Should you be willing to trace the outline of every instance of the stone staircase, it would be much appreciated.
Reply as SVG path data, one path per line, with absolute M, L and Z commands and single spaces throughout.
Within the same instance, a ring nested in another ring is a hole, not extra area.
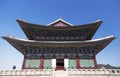
M 68 75 L 66 71 L 62 70 L 58 70 L 54 72 L 54 77 L 69 77 L 66 75 Z

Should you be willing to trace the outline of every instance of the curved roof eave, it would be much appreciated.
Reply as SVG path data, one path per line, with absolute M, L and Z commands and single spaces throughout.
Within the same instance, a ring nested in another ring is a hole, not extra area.
M 66 26 L 47 26 L 47 25 L 38 25 L 38 24 L 29 23 L 29 22 L 23 21 L 24 20 L 18 19 L 16 20 L 19 23 L 20 26 L 25 28 L 25 27 L 29 27 L 29 28 L 36 28 L 36 29 L 39 29 L 40 28 L 40 29 L 48 29 L 48 28 L 51 28 L 51 29 L 68 29 L 68 28 L 73 28 L 74 29 L 74 28 L 86 28 L 88 26 L 89 29 L 90 27 L 92 28 L 91 26 L 93 26 L 94 24 L 98 24 L 94 26 L 99 26 L 102 23 L 102 20 L 97 20 L 97 21 L 88 24 L 83 24 L 83 25 L 74 25 L 74 26 L 68 26 L 66 27 Z M 91 25 L 91 26 L 90 25 Z
M 106 40 L 115 39 L 115 37 L 116 36 L 113 35 L 109 36 L 97 39 L 90 40 L 84 41 L 37 41 L 24 39 L 18 38 L 11 36 L 4 36 L 1 38 L 8 40 L 6 41 L 11 40 L 21 42 L 27 43 L 25 42 L 32 43 L 36 43 L 43 44 L 44 43 L 49 44 L 47 43 L 54 44 L 68 44 L 66 43 L 70 44 L 71 42 L 71 44 L 78 43 L 83 43 L 81 44 L 85 43 L 89 43 L 98 42 Z
M 24 52 L 23 50 L 19 48 L 20 45 L 27 46 L 45 46 L 43 45 L 47 46 L 45 45 L 49 46 L 53 46 L 52 45 L 56 46 L 60 46 L 64 47 L 65 46 L 63 45 L 68 46 L 66 45 L 74 47 L 73 46 L 77 47 L 75 46 L 84 47 L 89 46 L 87 47 L 91 46 L 98 47 L 96 48 L 95 49 L 96 54 L 97 54 L 103 49 L 111 42 L 113 42 L 111 41 L 115 39 L 115 36 L 111 35 L 113 36 L 108 36 L 103 38 L 91 40 L 83 41 L 39 41 L 29 40 L 17 38 L 10 36 L 3 36 L 2 38 L 7 40 L 10 44 L 18 50 L 24 55 L 23 51 Z

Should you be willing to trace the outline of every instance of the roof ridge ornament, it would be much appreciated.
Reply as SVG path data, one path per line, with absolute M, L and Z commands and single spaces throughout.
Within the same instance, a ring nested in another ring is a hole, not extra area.
M 50 26 L 51 26 L 56 23 L 61 21 L 62 22 L 70 26 L 74 26 L 68 22 L 64 20 L 60 17 L 58 19 L 47 25 Z
M 59 19 L 62 19 L 61 15 L 60 17 L 59 15 Z

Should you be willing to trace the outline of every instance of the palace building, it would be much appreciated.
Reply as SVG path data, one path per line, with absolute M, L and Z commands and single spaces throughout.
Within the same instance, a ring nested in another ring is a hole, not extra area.
M 17 21 L 20 26 L 27 37 L 29 39 L 24 39 L 18 38 L 11 36 L 3 36 L 2 38 L 6 40 L 15 48 L 24 55 L 23 63 L 22 68 L 25 74 L 23 75 L 22 71 L 20 76 L 22 76 L 22 75 L 26 77 L 26 71 L 30 72 L 29 73 L 28 77 L 29 76 L 33 75 L 38 76 L 37 71 L 42 76 L 40 72 L 40 71 L 45 69 L 47 70 L 52 69 L 56 71 L 61 70 L 63 70 L 65 73 L 66 69 L 68 72 L 64 75 L 62 76 L 66 76 L 68 77 L 74 73 L 73 75 L 77 75 L 77 73 L 71 72 L 70 74 L 70 69 L 73 70 L 73 69 L 82 74 L 79 75 L 89 74 L 90 71 L 97 73 L 97 71 L 99 72 L 96 59 L 96 55 L 102 50 L 110 43 L 115 39 L 115 35 L 114 37 L 113 35 L 97 39 L 92 39 L 92 38 L 100 26 L 102 22 L 102 20 L 98 20 L 94 22 L 88 24 L 78 25 L 73 25 L 67 22 L 62 19 L 59 19 L 47 25 L 40 25 L 32 23 L 27 22 L 20 19 L 17 19 Z M 54 77 L 61 77 L 62 73 L 60 76 L 54 76 L 58 74 L 53 72 L 51 75 Z M 36 71 L 36 72 L 31 74 L 32 71 Z M 119 70 L 118 69 L 119 76 L 120 75 Z M 108 72 L 111 72 L 107 70 L 105 70 Z M 4 71 L 5 75 L 7 74 Z M 18 75 L 20 74 L 16 74 L 14 75 Z M 84 76 L 80 76 L 78 77 L 82 77 Z M 30 69 L 31 71 L 31 72 L 29 71 Z M 16 73 L 15 70 L 14 73 Z M 21 72 L 19 71 L 18 71 L 19 73 Z M 85 76 L 88 77 L 90 76 Z
M 29 39 L 22 39 L 9 36 L 3 36 L 4 39 L 8 41 L 11 45 L 24 55 L 24 59 L 22 67 L 22 69 L 49 69 L 53 68 L 57 70 L 62 69 L 70 68 L 71 69 L 93 68 L 97 68 L 97 66 L 96 55 L 103 49 L 115 38 L 114 36 L 110 36 L 98 39 L 92 39 L 95 33 L 98 29 L 102 22 L 101 20 L 91 23 L 82 25 L 73 25 L 67 22 L 62 19 L 59 19 L 47 25 L 39 25 L 23 21 L 23 20 L 18 19 L 17 21 L 20 26 L 27 37 Z

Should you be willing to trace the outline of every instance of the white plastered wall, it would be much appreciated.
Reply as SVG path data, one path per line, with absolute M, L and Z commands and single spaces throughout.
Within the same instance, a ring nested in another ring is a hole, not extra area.
M 68 59 L 64 59 L 64 67 L 67 68 L 68 68 Z
M 56 59 L 52 59 L 52 68 L 56 68 Z

